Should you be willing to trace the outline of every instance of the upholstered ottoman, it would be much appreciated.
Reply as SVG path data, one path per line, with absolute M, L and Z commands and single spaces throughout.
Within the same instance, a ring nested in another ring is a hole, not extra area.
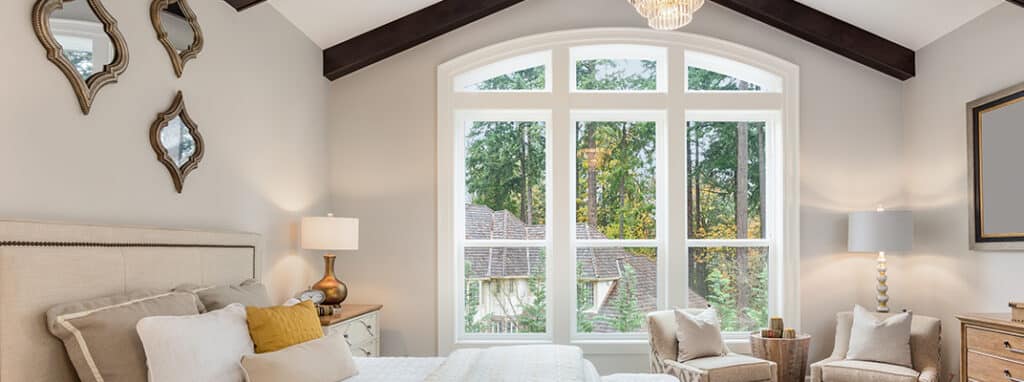
M 678 382 L 677 378 L 664 374 L 613 374 L 608 376 L 603 376 L 601 379 L 602 382 Z

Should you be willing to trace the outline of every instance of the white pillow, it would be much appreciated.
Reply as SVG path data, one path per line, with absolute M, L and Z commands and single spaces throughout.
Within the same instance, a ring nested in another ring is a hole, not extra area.
M 241 365 L 245 372 L 246 382 L 271 382 L 290 381 L 313 382 L 335 382 L 342 381 L 358 374 L 357 366 L 352 356 L 350 348 L 342 334 L 337 333 L 272 352 L 244 356 L 241 361 Z
M 881 319 L 867 309 L 858 305 L 854 307 L 853 321 L 849 347 L 846 358 L 850 360 L 870 361 L 886 363 L 908 367 L 912 367 L 910 340 L 912 313 L 908 312 L 897 314 Z
M 146 353 L 149 382 L 180 382 L 211 381 L 240 382 L 245 378 L 238 362 L 244 355 L 254 353 L 254 346 L 249 334 L 246 318 L 246 311 L 243 305 L 235 303 L 223 308 L 203 314 L 187 316 L 155 316 L 143 318 L 137 323 L 136 328 Z
M 719 318 L 714 308 L 710 307 L 695 316 L 681 309 L 676 309 L 675 314 L 677 325 L 677 339 L 679 343 L 679 350 L 676 361 L 683 362 L 703 357 L 724 355 L 725 351 L 720 330 Z

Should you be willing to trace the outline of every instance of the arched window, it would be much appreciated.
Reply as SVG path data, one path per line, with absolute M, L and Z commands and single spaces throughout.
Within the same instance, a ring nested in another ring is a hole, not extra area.
M 438 74 L 438 248 L 439 352 L 445 354 L 456 347 L 520 342 L 573 343 L 589 351 L 646 352 L 645 314 L 662 308 L 714 306 L 719 312 L 728 341 L 740 346 L 750 331 L 767 326 L 768 316 L 784 316 L 792 326 L 799 327 L 798 289 L 798 69 L 793 64 L 746 47 L 696 35 L 632 29 L 594 29 L 540 34 L 484 48 L 441 65 Z

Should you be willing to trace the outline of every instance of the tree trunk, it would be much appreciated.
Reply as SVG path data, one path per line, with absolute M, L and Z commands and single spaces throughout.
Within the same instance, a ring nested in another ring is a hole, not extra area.
M 763 127 L 758 129 L 757 133 L 758 145 L 758 165 L 759 173 L 758 178 L 759 200 L 759 230 L 760 238 L 765 238 L 766 226 L 766 176 L 766 160 L 765 162 L 766 149 L 765 128 Z
M 529 128 L 528 124 L 520 122 L 518 124 L 521 131 L 521 146 L 520 161 L 521 175 L 523 178 L 523 184 L 520 207 L 521 207 L 520 216 L 521 220 L 527 225 L 533 225 L 532 215 L 533 211 L 532 200 L 532 192 L 530 183 L 529 152 L 530 141 L 529 134 Z
M 749 148 L 749 124 L 745 122 L 739 122 L 736 129 L 737 147 L 735 202 L 736 234 L 737 239 L 748 239 L 748 216 Z M 750 303 L 751 293 L 751 286 L 749 278 L 748 248 L 738 247 L 736 251 L 737 273 L 736 283 L 737 289 L 737 315 L 742 323 L 749 320 L 745 312 Z M 745 90 L 748 84 L 740 80 L 739 86 L 740 90 Z
M 701 229 L 704 220 L 701 201 L 702 180 L 701 175 L 701 164 L 700 160 L 701 152 L 700 141 L 702 137 L 700 124 L 695 124 L 694 131 L 691 136 L 692 146 L 692 154 L 688 152 L 688 155 L 692 157 L 692 171 L 689 181 L 692 191 L 690 195 L 692 202 L 687 206 L 693 210 L 688 228 L 690 232 L 690 238 L 696 238 L 695 233 Z M 704 248 L 694 248 L 692 254 L 690 262 L 691 264 L 689 277 L 691 281 L 690 284 L 693 291 L 703 298 L 707 298 L 708 294 L 707 279 L 707 263 L 693 261 L 699 257 L 703 257 L 704 252 Z
M 625 237 L 624 232 L 625 226 L 624 219 L 625 221 L 626 187 L 626 182 L 628 175 L 628 167 L 623 175 L 621 173 L 618 186 L 619 202 L 617 207 L 618 223 L 618 239 L 623 240 Z M 628 140 L 628 132 L 627 125 L 624 121 L 620 127 L 620 140 L 618 147 L 619 155 L 622 156 L 631 155 L 626 151 Z M 620 161 L 620 163 L 625 163 L 625 161 Z
M 585 155 L 586 162 L 587 192 L 586 196 L 587 214 L 587 224 L 591 227 L 596 229 L 597 225 L 597 219 L 596 215 L 597 209 L 597 168 L 596 170 L 597 157 L 595 137 L 595 128 L 592 123 L 587 123 L 585 128 L 586 132 L 587 148 Z

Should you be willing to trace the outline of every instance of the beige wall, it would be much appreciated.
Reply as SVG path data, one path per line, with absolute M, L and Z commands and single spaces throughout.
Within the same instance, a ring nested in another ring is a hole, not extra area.
M 222 0 L 191 0 L 206 36 L 206 48 L 198 60 L 189 63 L 183 79 L 176 79 L 164 49 L 156 39 L 149 17 L 149 0 L 105 0 L 108 9 L 117 18 L 130 50 L 130 65 L 118 84 L 103 88 L 89 116 L 82 115 L 67 79 L 47 58 L 29 23 L 33 0 L 4 0 L 0 4 L 5 57 L 0 63 L 4 77 L 0 94 L 0 218 L 179 227 L 257 232 L 266 240 L 265 276 L 278 300 L 296 292 L 320 273 L 318 258 L 298 256 L 292 226 L 303 213 L 322 213 L 328 205 L 327 175 L 326 118 L 328 83 L 321 75 L 321 53 L 304 35 L 266 4 L 239 14 Z M 205 159 L 187 180 L 183 195 L 176 194 L 167 170 L 156 159 L 148 139 L 149 128 L 157 113 L 166 110 L 178 89 L 183 90 L 189 112 L 199 125 L 207 145 Z
M 955 372 L 958 360 L 959 330 L 954 313 L 975 311 L 1008 312 L 1007 302 L 1024 298 L 1024 284 L 1020 283 L 1024 262 L 1024 253 L 1002 252 L 983 253 L 968 251 L 968 194 L 966 133 L 966 103 L 1024 81 L 1024 53 L 1019 40 L 1024 33 L 1024 9 L 1007 3 L 996 8 L 918 52 L 918 76 L 906 83 L 904 91 L 908 196 L 915 213 L 916 235 L 913 255 L 893 257 L 892 267 L 908 275 L 893 275 L 892 289 L 910 293 L 916 312 L 929 313 L 941 318 L 944 326 L 943 351 L 950 372 Z
M 383 352 L 388 355 L 433 355 L 436 351 L 436 66 L 462 54 L 509 39 L 543 32 L 588 27 L 645 27 L 642 19 L 622 0 L 531 0 L 333 82 L 330 87 L 329 129 L 331 188 L 336 213 L 362 218 L 361 251 L 339 259 L 339 273 L 350 285 L 352 301 L 383 303 Z M 854 303 L 874 304 L 873 256 L 845 254 L 846 211 L 872 208 L 878 204 L 900 206 L 903 199 L 901 82 L 760 23 L 709 3 L 685 31 L 734 41 L 789 60 L 801 67 L 802 261 L 802 328 L 814 335 L 814 358 L 822 358 L 831 350 L 834 312 L 850 309 Z M 596 357 L 602 372 L 627 369 L 646 370 L 646 354 L 626 357 Z

